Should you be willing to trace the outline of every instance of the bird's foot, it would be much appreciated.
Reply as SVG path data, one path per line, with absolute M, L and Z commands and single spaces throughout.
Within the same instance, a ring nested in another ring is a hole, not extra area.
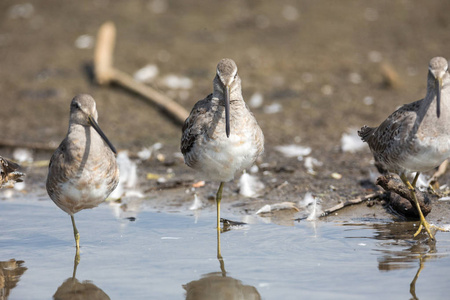
M 433 195 L 438 197 L 439 198 L 443 196 L 438 192 L 439 187 L 437 185 L 436 188 L 431 184 L 428 186 L 428 191 Z
M 415 237 L 422 231 L 423 227 L 425 227 L 430 236 L 431 239 L 435 239 L 434 238 L 429 229 L 429 227 L 425 226 L 423 226 L 422 222 L 421 222 L 417 231 L 415 232 L 414 237 Z
M 436 231 L 450 232 L 450 228 L 445 228 L 439 227 L 435 225 L 430 225 L 430 227 L 434 229 Z
M 433 231 L 433 232 L 440 231 L 449 232 L 450 230 L 450 229 L 442 228 L 435 225 L 430 224 L 424 219 L 420 221 L 419 227 L 414 236 L 415 237 L 424 229 L 426 230 L 431 240 L 433 240 L 435 239 L 433 234 L 432 233 L 432 229 Z

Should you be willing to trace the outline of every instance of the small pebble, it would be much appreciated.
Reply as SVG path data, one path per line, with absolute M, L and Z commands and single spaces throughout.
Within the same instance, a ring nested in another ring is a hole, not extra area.
M 263 97 L 261 93 L 255 93 L 250 97 L 249 102 L 249 106 L 253 108 L 258 108 L 262 106 L 263 102 Z
M 364 96 L 363 103 L 368 106 L 373 105 L 374 101 L 373 97 L 369 96 L 366 96 L 365 98 Z
M 78 37 L 75 41 L 75 47 L 79 49 L 92 49 L 94 46 L 94 42 L 95 42 L 93 37 L 85 34 Z
M 375 52 L 374 50 L 369 52 L 368 57 L 371 62 L 377 63 L 382 61 L 382 56 L 380 52 L 376 51 Z
M 333 94 L 333 87 L 330 85 L 325 85 L 323 86 L 322 86 L 321 90 L 322 94 L 326 95 L 328 96 Z
M 278 103 L 273 103 L 264 107 L 264 112 L 267 114 L 274 114 L 282 111 L 282 105 Z
M 349 81 L 354 84 L 360 84 L 362 82 L 362 78 L 361 75 L 355 72 L 349 74 Z
M 338 180 L 342 178 L 342 174 L 340 174 L 335 172 L 331 174 L 331 177 Z
M 159 74 L 159 70 L 157 66 L 155 65 L 149 64 L 135 72 L 133 76 L 136 81 L 143 82 L 150 82 Z

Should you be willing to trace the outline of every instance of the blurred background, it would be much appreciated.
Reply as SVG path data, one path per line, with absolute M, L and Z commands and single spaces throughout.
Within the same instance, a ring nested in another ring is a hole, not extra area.
M 265 133 L 269 151 L 271 145 L 291 142 L 295 137 L 314 147 L 328 147 L 339 142 L 342 133 L 349 127 L 359 127 L 365 124 L 376 125 L 400 104 L 420 99 L 425 93 L 428 60 L 434 56 L 445 56 L 450 41 L 448 12 L 450 5 L 447 1 L 281 1 L 273 2 L 253 0 L 209 1 L 132 0 L 128 1 L 86 0 L 61 2 L 57 0 L 23 1 L 5 1 L 0 2 L 0 90 L 0 140 L 44 142 L 59 142 L 66 134 L 70 99 L 78 93 L 91 93 L 97 101 L 101 126 L 119 148 L 138 148 L 158 142 L 177 148 L 181 129 L 164 115 L 137 96 L 117 87 L 99 87 L 91 80 L 90 72 L 98 27 L 106 21 L 113 21 L 118 29 L 113 63 L 115 67 L 132 75 L 146 66 L 151 66 L 150 75 L 145 80 L 152 86 L 166 93 L 190 111 L 194 103 L 210 93 L 217 63 L 223 56 L 236 60 L 243 83 L 243 92 L 247 102 L 253 95 L 259 97 L 251 107 Z M 398 77 L 391 81 L 389 69 Z

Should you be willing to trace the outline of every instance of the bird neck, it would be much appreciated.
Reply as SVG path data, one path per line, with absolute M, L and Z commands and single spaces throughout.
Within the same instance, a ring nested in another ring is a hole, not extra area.
M 234 105 L 232 104 L 238 102 L 243 102 L 243 97 L 240 89 L 235 89 L 230 92 L 230 105 Z M 219 90 L 215 89 L 213 93 L 213 99 L 217 99 L 219 101 L 220 105 L 225 105 L 225 96 L 223 92 Z
M 92 126 L 87 126 L 73 123 L 69 125 L 68 133 L 67 136 L 68 136 L 70 140 L 76 140 L 79 145 L 83 145 L 80 147 L 83 147 L 87 145 L 103 145 L 102 138 Z
M 419 110 L 418 115 L 423 117 L 425 119 L 432 119 L 437 121 L 440 119 L 450 117 L 450 82 L 444 81 L 442 87 L 441 91 L 440 108 L 441 113 L 440 118 L 437 117 L 437 90 L 435 86 L 436 83 L 433 78 L 431 79 L 429 78 L 427 86 L 427 93 Z M 444 123 L 439 122 L 440 126 Z M 445 121 L 444 124 L 448 124 Z

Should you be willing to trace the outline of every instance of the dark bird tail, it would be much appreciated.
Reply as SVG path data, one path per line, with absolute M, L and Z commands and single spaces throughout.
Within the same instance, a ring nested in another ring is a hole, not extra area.
M 375 130 L 377 128 L 369 127 L 365 125 L 365 126 L 362 127 L 361 130 L 358 131 L 358 135 L 361 137 L 362 141 L 367 142 L 368 142 L 368 140 Z

